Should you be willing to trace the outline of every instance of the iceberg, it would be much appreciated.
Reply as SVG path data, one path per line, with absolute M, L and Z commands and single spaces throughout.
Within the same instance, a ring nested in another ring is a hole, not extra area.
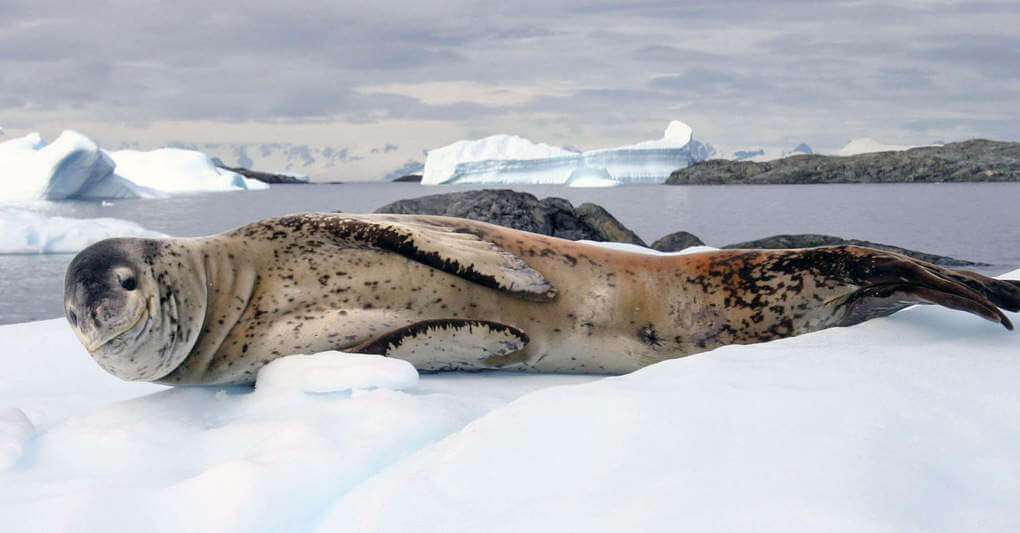
M 101 149 L 96 142 L 76 131 L 68 130 L 48 145 L 37 132 L 0 143 L 0 200 L 26 200 L 41 199 L 55 201 L 74 199 L 117 199 L 166 197 L 169 193 L 266 189 L 268 185 L 216 167 L 206 155 L 196 151 L 167 149 L 148 152 L 125 151 L 109 152 Z
M 53 143 L 46 144 L 38 132 L 0 143 L 0 168 L 2 183 L 0 190 L 4 199 L 35 199 L 62 200 L 79 196 L 91 187 L 97 186 L 106 179 L 112 176 L 114 164 L 90 138 L 71 130 L 63 132 Z
M 268 185 L 257 180 L 246 178 L 238 173 L 217 167 L 210 157 L 199 151 L 174 148 L 164 148 L 150 151 L 124 150 L 107 152 L 116 166 L 117 174 L 138 185 L 170 193 L 269 189 Z
M 603 186 L 625 183 L 660 183 L 665 181 L 671 172 L 710 157 L 714 152 L 712 146 L 693 140 L 693 129 L 678 120 L 669 124 L 662 138 L 610 149 L 579 152 L 537 143 L 512 135 L 496 135 L 473 141 L 461 141 L 427 152 L 422 184 L 484 183 L 569 184 L 575 186 Z
M 28 211 L 12 209 L 0 209 L 0 254 L 44 254 L 75 253 L 100 240 L 112 237 L 137 237 L 154 238 L 167 237 L 167 235 L 148 230 L 133 222 L 112 218 L 81 219 L 62 217 L 50 217 Z

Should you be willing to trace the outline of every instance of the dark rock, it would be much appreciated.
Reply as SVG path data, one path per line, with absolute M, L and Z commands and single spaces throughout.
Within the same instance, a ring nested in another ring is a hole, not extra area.
M 844 157 L 800 154 L 765 162 L 711 160 L 699 162 L 689 167 L 674 171 L 665 183 L 674 185 L 695 184 L 802 184 L 827 183 L 946 182 L 1020 181 L 1020 143 L 983 140 L 978 139 L 941 146 L 920 147 L 907 150 L 870 153 Z
M 987 264 L 975 262 L 906 249 L 895 246 L 854 239 L 844 239 L 836 236 L 815 234 L 797 234 L 793 235 L 778 235 L 757 240 L 727 245 L 722 247 L 726 249 L 765 249 L 804 248 L 835 245 L 852 245 L 894 252 L 927 262 L 945 266 L 988 266 Z
M 392 182 L 412 182 L 421 183 L 423 176 L 419 174 L 409 174 L 393 179 Z
M 221 164 L 217 164 L 218 167 L 238 173 L 247 178 L 253 179 L 270 184 L 306 184 L 310 182 L 306 179 L 302 179 L 295 176 L 256 171 L 241 167 L 229 167 Z
M 488 189 L 432 195 L 397 201 L 377 209 L 376 213 L 438 215 L 459 217 L 486 222 L 535 233 L 573 240 L 585 239 L 596 241 L 623 242 L 645 246 L 644 242 L 632 231 L 624 226 L 604 209 L 598 205 L 587 203 L 575 208 L 565 199 L 551 197 L 540 200 L 531 194 L 509 190 L 497 190 Z
M 389 172 L 383 176 L 382 181 L 421 181 L 420 175 L 424 169 L 424 164 L 418 161 L 412 160 L 408 160 L 401 167 Z M 403 179 L 418 175 L 420 176 L 416 180 Z
M 665 236 L 654 242 L 651 246 L 653 249 L 664 252 L 670 252 L 679 251 L 694 246 L 703 246 L 705 243 L 698 237 L 686 231 L 679 231 Z

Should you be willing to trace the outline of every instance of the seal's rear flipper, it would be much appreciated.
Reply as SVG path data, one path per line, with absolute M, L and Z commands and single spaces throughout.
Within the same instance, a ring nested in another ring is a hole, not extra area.
M 521 361 L 508 356 L 524 348 L 529 342 L 528 336 L 517 328 L 493 322 L 461 319 L 438 319 L 418 322 L 390 332 L 348 351 L 358 353 L 383 355 L 408 360 L 422 370 L 469 369 L 495 368 Z
M 1012 323 L 998 307 L 1013 311 L 1020 309 L 1020 283 L 1014 281 L 998 280 L 972 272 L 950 270 L 895 254 L 851 247 L 845 250 L 861 264 L 866 264 L 867 268 L 857 270 L 858 274 L 852 283 L 862 286 L 857 290 L 827 303 L 831 306 L 844 309 L 845 315 L 837 325 L 850 325 L 872 318 L 886 315 L 913 304 L 933 304 L 968 312 L 1002 325 L 1009 330 L 1013 329 Z

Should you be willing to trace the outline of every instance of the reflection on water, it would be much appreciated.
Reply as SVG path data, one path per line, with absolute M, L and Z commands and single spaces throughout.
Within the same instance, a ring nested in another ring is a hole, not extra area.
M 721 245 L 784 233 L 824 233 L 879 242 L 993 264 L 989 272 L 1003 272 L 1020 263 L 1020 183 L 981 183 L 973 184 L 873 184 L 746 186 L 682 186 L 636 185 L 603 189 L 585 189 L 548 185 L 500 186 L 533 193 L 540 198 L 554 196 L 568 199 L 576 205 L 586 201 L 600 204 L 649 243 L 668 233 L 681 230 L 693 232 L 710 245 Z M 104 206 L 100 202 L 31 203 L 23 207 L 51 215 L 85 218 L 112 217 L 135 221 L 148 228 L 177 236 L 191 236 L 215 233 L 259 219 L 296 212 L 319 211 L 371 212 L 387 203 L 404 198 L 482 188 L 478 186 L 447 186 L 427 187 L 411 183 L 354 183 L 339 185 L 275 185 L 268 191 L 200 194 L 159 200 L 126 200 Z M 0 324 L 53 317 L 62 314 L 62 274 L 72 256 L 0 256 Z

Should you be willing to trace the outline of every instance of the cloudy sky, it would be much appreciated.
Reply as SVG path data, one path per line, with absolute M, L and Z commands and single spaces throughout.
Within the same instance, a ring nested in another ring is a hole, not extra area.
M 897 145 L 980 137 L 1020 141 L 1020 3 L 901 0 L 896 2 L 740 1 L 449 1 L 381 0 L 350 2 L 290 2 L 254 0 L 227 5 L 206 1 L 102 0 L 0 0 L 0 123 L 7 138 L 38 130 L 50 139 L 66 128 L 77 129 L 109 146 L 131 141 L 150 148 L 169 142 L 280 142 L 366 149 L 391 143 L 412 154 L 460 139 L 510 132 L 541 142 L 592 150 L 658 137 L 670 119 L 690 123 L 698 138 L 729 149 L 760 146 L 788 149 L 804 140 L 818 151 L 834 151 L 852 138 L 869 137 Z

